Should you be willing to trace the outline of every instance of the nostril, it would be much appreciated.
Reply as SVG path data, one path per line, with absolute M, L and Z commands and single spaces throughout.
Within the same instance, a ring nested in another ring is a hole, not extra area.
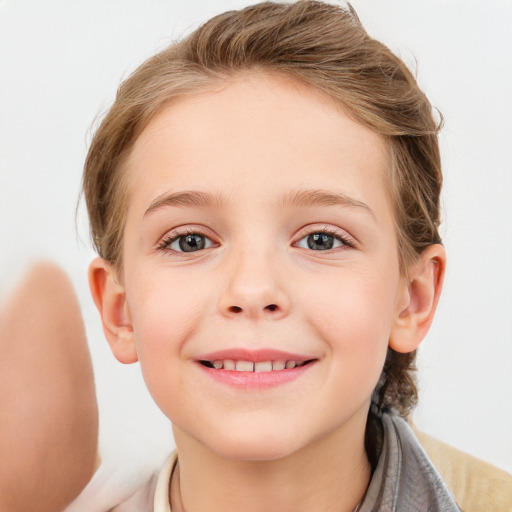
M 274 310 L 275 312 L 278 308 L 279 307 L 275 304 L 271 304 L 267 306 L 266 306 L 265 310 L 266 309 L 273 312 Z
M 232 306 L 228 309 L 232 312 L 235 313 L 240 313 L 242 310 L 242 308 L 238 306 Z

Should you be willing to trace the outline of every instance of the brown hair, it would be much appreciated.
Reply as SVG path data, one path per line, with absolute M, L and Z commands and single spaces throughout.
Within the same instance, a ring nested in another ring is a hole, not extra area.
M 119 88 L 115 101 L 93 138 L 85 164 L 83 185 L 91 226 L 92 239 L 99 255 L 120 269 L 124 223 L 127 204 L 122 168 L 135 140 L 156 113 L 171 99 L 204 90 L 241 73 L 258 72 L 278 74 L 290 77 L 326 94 L 359 122 L 388 139 L 392 160 L 389 181 L 397 230 L 399 259 L 403 272 L 428 244 L 441 243 L 438 231 L 440 219 L 439 198 L 442 181 L 437 135 L 440 123 L 435 122 L 430 103 L 403 62 L 385 46 L 368 35 L 351 7 L 346 8 L 305 0 L 290 4 L 266 2 L 216 16 L 189 35 L 143 63 Z M 413 376 L 415 353 L 401 354 L 389 349 L 382 375 L 374 396 L 379 407 L 392 407 L 405 417 L 416 401 L 417 393 Z

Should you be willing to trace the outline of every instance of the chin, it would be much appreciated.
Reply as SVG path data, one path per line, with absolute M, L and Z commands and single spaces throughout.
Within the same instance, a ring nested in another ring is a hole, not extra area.
M 296 415 L 292 421 L 274 414 L 263 415 L 260 409 L 253 413 L 247 414 L 224 415 L 221 422 L 218 416 L 213 418 L 205 415 L 202 422 L 188 421 L 181 424 L 173 423 L 176 443 L 184 446 L 198 444 L 217 456 L 227 460 L 250 461 L 273 461 L 286 458 L 306 449 L 326 433 L 322 429 L 316 428 L 302 417 L 299 422 Z
M 300 443 L 290 443 L 290 439 L 294 439 L 292 435 L 283 435 L 275 436 L 276 432 L 270 433 L 262 431 L 254 432 L 240 431 L 244 435 L 230 435 L 229 437 L 221 439 L 217 436 L 214 446 L 210 444 L 209 448 L 213 450 L 217 455 L 226 459 L 245 461 L 272 461 L 285 458 L 298 451 L 301 447 Z
M 281 447 L 261 446 L 261 442 L 259 446 L 254 446 L 254 444 L 241 443 L 239 444 L 230 446 L 220 450 L 216 450 L 216 454 L 226 459 L 244 461 L 273 461 L 285 458 L 294 451 L 285 450 Z

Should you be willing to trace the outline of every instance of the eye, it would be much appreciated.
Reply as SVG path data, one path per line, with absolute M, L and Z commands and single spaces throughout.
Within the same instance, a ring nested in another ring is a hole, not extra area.
M 213 242 L 207 237 L 198 233 L 189 233 L 179 236 L 173 236 L 166 239 L 162 242 L 161 247 L 162 249 L 185 253 L 194 252 L 209 248 L 213 246 Z
M 296 245 L 298 247 L 315 251 L 325 251 L 335 249 L 344 246 L 351 246 L 353 245 L 341 237 L 332 233 L 319 231 L 311 233 L 299 240 Z

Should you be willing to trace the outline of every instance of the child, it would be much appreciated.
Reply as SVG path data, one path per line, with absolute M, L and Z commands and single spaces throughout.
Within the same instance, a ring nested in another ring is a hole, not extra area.
M 430 326 L 440 294 L 446 258 L 438 234 L 441 177 L 436 124 L 429 104 L 406 67 L 383 46 L 366 35 L 353 12 L 317 2 L 299 2 L 295 4 L 264 4 L 215 18 L 188 37 L 147 62 L 124 83 L 113 106 L 92 142 L 84 174 L 84 187 L 94 242 L 100 256 L 90 267 L 91 289 L 114 355 L 125 364 L 139 360 L 149 391 L 173 424 L 178 454 L 171 456 L 158 477 L 117 509 L 151 510 L 154 494 L 155 510 L 191 511 L 242 510 L 457 510 L 457 506 L 404 421 L 415 401 L 414 352 Z
M 144 63 L 120 88 L 117 98 L 92 141 L 85 167 L 83 183 L 94 243 L 100 256 L 90 266 L 90 285 L 112 351 L 122 363 L 140 362 L 145 381 L 155 401 L 172 422 L 178 454 L 170 457 L 158 479 L 135 497 L 137 510 L 148 509 L 155 493 L 155 510 L 192 511 L 240 510 L 281 511 L 459 510 L 456 504 L 404 421 L 415 401 L 414 356 L 433 319 L 444 276 L 445 254 L 438 235 L 441 176 L 436 123 L 430 104 L 403 63 L 363 30 L 354 12 L 317 2 L 265 3 L 215 17 L 186 38 Z

